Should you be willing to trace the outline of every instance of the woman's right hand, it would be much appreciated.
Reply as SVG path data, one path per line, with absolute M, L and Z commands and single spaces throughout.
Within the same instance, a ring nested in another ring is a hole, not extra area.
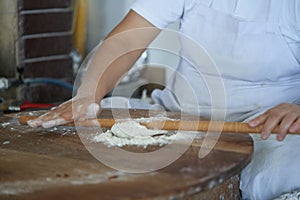
M 131 10 L 118 26 L 114 28 L 104 41 L 101 46 L 98 47 L 88 66 L 83 83 L 78 90 L 76 97 L 60 105 L 54 109 L 34 120 L 28 121 L 28 124 L 33 127 L 37 127 L 41 126 L 47 128 L 63 124 L 74 121 L 82 121 L 89 118 L 95 118 L 100 113 L 101 109 L 99 104 L 101 99 L 110 91 L 114 88 L 120 79 L 132 66 L 144 51 L 160 32 L 160 29 L 157 28 L 147 20 L 133 10 Z M 90 94 L 95 94 L 92 98 Z
M 83 121 L 87 119 L 92 119 L 97 117 L 101 110 L 101 109 L 100 105 L 93 100 L 92 99 L 94 98 L 88 97 L 83 97 L 79 98 L 75 97 L 63 103 L 57 107 L 51 110 L 45 114 L 33 120 L 30 120 L 27 122 L 29 126 L 33 127 L 37 127 L 41 126 L 45 128 L 49 128 L 60 125 L 70 122 L 77 121 Z

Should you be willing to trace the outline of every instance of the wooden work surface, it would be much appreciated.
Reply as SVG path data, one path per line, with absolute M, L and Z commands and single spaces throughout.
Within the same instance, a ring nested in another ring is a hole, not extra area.
M 165 168 L 150 173 L 138 174 L 126 173 L 112 169 L 102 164 L 87 151 L 73 127 L 61 127 L 49 129 L 36 129 L 19 125 L 17 118 L 21 115 L 26 115 L 30 113 L 20 113 L 12 115 L 5 115 L 0 117 L 0 199 L 78 199 L 150 199 L 154 198 L 159 199 L 185 198 L 202 193 L 225 181 L 229 178 L 238 174 L 250 161 L 253 148 L 252 138 L 246 134 L 223 133 L 212 151 L 202 159 L 198 159 L 198 154 L 203 138 L 197 139 L 180 158 Z M 148 111 L 135 111 L 130 112 L 133 117 L 147 117 Z M 153 151 L 154 146 L 147 149 L 133 147 L 129 147 L 125 150 Z M 103 111 L 102 117 L 111 117 L 111 111 Z M 179 114 L 169 113 L 169 117 L 178 118 Z M 123 112 L 117 112 L 121 117 Z

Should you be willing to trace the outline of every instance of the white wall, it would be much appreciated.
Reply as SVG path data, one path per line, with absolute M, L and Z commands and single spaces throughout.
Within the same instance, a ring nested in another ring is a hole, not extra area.
M 104 39 L 107 34 L 119 23 L 129 10 L 130 5 L 132 4 L 133 0 L 89 0 L 88 8 L 87 25 L 87 47 L 86 45 L 87 52 L 91 51 L 99 42 Z
M 129 10 L 131 4 L 135 1 L 133 0 L 89 0 L 88 12 L 87 35 L 87 47 L 86 45 L 87 52 L 91 51 L 99 42 L 104 39 L 107 34 L 119 23 Z M 159 51 L 151 50 L 149 58 L 149 63 L 156 63 L 162 65 L 168 65 L 176 69 L 179 58 L 173 55 Z M 177 30 L 178 28 L 178 23 L 173 23 L 169 28 Z M 169 76 L 171 72 L 167 72 L 167 79 Z M 178 44 L 178 51 L 179 49 L 179 42 Z
M 16 75 L 16 65 L 17 67 L 16 58 L 16 53 L 17 55 L 16 48 L 16 43 L 18 36 L 18 31 L 17 33 L 18 28 L 17 23 L 18 16 L 17 11 L 17 0 L 0 0 L 0 29 L 1 27 L 0 34 L 0 48 L 1 46 L 0 53 L 0 77 L 15 77 Z

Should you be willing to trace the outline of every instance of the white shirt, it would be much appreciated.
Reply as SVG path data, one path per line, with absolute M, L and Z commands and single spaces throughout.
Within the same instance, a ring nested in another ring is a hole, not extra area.
M 160 29 L 164 29 L 171 23 L 180 19 L 180 31 L 193 39 L 207 50 L 220 71 L 226 93 L 225 106 L 217 99 L 217 109 L 227 110 L 226 120 L 241 121 L 246 119 L 280 103 L 285 102 L 300 104 L 300 0 L 138 0 L 133 4 L 132 9 Z M 284 192 L 292 191 L 300 187 L 300 177 L 299 173 L 300 159 L 300 136 L 289 135 L 283 142 L 277 142 L 273 136 L 267 141 L 261 141 L 259 136 L 254 137 L 254 147 L 253 160 L 243 171 L 241 175 L 241 187 L 243 198 L 257 200 L 274 198 Z M 161 104 L 169 110 L 185 112 L 184 108 L 192 108 L 195 102 L 190 100 L 190 92 L 187 88 L 183 78 L 175 74 L 172 80 L 166 86 L 170 90 L 154 91 L 152 95 L 156 102 Z M 200 115 L 211 116 L 211 102 L 210 93 L 202 77 L 193 66 L 181 59 L 177 71 L 188 79 L 197 96 L 200 107 Z M 201 73 L 206 75 L 204 66 Z M 199 114 L 197 108 L 194 114 Z
M 138 0 L 132 5 L 132 9 L 161 30 L 180 18 L 180 32 L 192 38 L 206 49 L 216 64 L 221 74 L 226 94 L 226 106 L 217 105 L 217 109 L 227 109 L 227 120 L 241 121 L 256 113 L 260 112 L 283 102 L 300 104 L 300 0 L 294 0 L 169 0 Z M 181 74 L 187 77 L 198 98 L 197 102 L 200 106 L 201 115 L 210 116 L 211 112 L 211 104 L 210 93 L 200 73 L 195 73 L 193 66 L 182 60 L 177 69 Z M 173 81 L 169 82 L 167 86 L 171 90 L 155 91 L 152 95 L 155 101 L 161 104 L 169 110 L 176 111 L 182 111 L 182 105 L 192 104 L 188 97 L 182 97 L 179 103 L 178 96 L 187 96 L 181 86 L 183 82 L 175 75 Z

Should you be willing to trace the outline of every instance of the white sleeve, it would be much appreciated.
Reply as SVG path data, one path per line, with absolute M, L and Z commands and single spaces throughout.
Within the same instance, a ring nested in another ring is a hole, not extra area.
M 184 5 L 185 0 L 136 0 L 132 6 L 130 8 L 143 17 L 152 24 L 158 28 L 161 29 L 165 28 L 170 24 L 176 21 L 183 15 Z

